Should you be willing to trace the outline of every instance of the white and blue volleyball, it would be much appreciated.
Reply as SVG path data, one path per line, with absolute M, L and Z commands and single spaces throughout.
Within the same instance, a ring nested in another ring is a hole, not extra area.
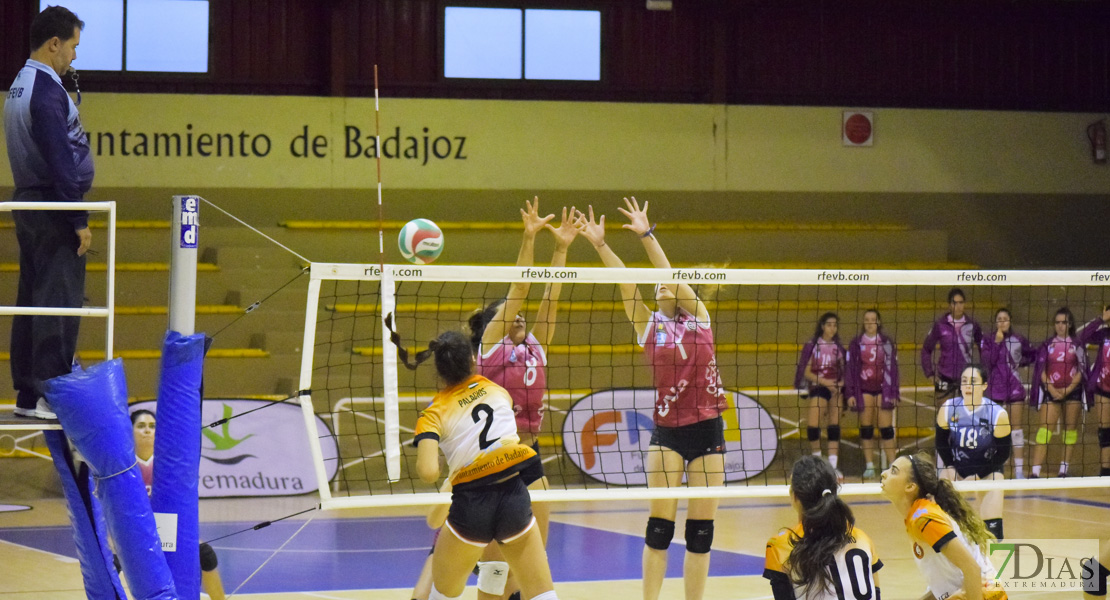
M 439 256 L 443 248 L 443 234 L 439 227 L 433 222 L 427 219 L 419 218 L 408 222 L 401 229 L 398 239 L 398 245 L 400 252 L 405 259 L 414 264 L 430 264 Z

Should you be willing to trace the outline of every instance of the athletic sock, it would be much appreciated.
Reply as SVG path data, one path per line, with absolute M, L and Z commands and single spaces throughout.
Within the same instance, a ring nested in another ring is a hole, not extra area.
M 869 470 L 873 470 L 875 466 L 873 461 L 867 461 L 866 464 L 865 469 Z
M 1031 472 L 1031 476 L 1034 477 L 1040 477 L 1042 466 L 1040 465 L 1036 465 L 1032 467 Z
M 1069 464 L 1066 462 L 1061 462 L 1058 474 L 1060 476 L 1066 476 L 1068 472 L 1068 468 Z
M 812 454 L 814 456 L 822 457 L 822 452 L 819 450 L 817 451 L 813 451 Z
M 838 467 L 838 455 L 830 455 L 828 459 L 830 465 L 835 469 L 839 468 Z

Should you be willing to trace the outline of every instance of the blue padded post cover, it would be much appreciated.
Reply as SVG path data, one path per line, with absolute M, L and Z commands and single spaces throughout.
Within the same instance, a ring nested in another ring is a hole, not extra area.
M 80 371 L 57 377 L 44 382 L 45 395 L 56 413 L 66 435 L 87 463 L 96 481 L 96 493 L 105 508 L 105 517 L 133 597 L 142 600 L 178 600 L 175 588 L 162 551 L 155 521 L 136 460 L 132 429 L 127 408 L 127 388 L 121 359 L 114 359 Z
M 184 335 L 170 330 L 165 337 L 162 354 L 162 366 L 157 405 L 157 423 L 154 453 L 155 457 L 151 501 L 154 512 L 177 514 L 177 552 L 166 552 L 166 558 L 181 599 L 195 600 L 199 598 L 201 575 L 199 553 L 198 485 L 201 447 L 201 390 L 205 344 L 205 334 Z

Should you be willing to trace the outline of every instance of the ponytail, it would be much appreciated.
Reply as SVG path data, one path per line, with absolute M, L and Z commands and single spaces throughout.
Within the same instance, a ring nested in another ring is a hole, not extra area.
M 988 531 L 985 524 L 971 506 L 955 488 L 952 482 L 938 476 L 936 466 L 927 454 L 909 455 L 913 480 L 919 485 L 919 497 L 931 496 L 941 509 L 953 519 L 970 542 L 982 548 L 996 537 Z
M 791 491 L 803 508 L 802 521 L 803 536 L 791 535 L 792 548 L 787 563 L 791 580 L 794 584 L 811 589 L 827 591 L 833 589 L 833 580 L 828 568 L 838 551 L 847 544 L 855 541 L 852 532 L 855 520 L 851 509 L 836 492 L 839 486 L 836 473 L 830 464 L 821 457 L 805 456 L 795 462 L 791 476 Z
M 385 319 L 385 323 L 390 333 L 390 340 L 397 348 L 398 355 L 404 365 L 410 370 L 414 370 L 434 354 L 437 373 L 449 386 L 458 384 L 474 373 L 474 353 L 469 339 L 462 332 L 449 330 L 442 333 L 428 344 L 427 348 L 417 353 L 411 363 L 408 351 L 404 348 L 400 336 L 393 330 L 392 323 L 393 314 L 388 314 Z

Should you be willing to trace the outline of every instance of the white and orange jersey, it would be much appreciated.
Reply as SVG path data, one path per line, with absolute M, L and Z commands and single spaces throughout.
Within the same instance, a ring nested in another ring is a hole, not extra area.
M 956 540 L 965 545 L 979 565 L 984 583 L 993 582 L 994 570 L 978 545 L 968 542 L 959 527 L 945 511 L 935 502 L 925 497 L 914 502 L 905 520 L 907 531 L 914 544 L 913 551 L 916 563 L 932 594 L 938 600 L 943 600 L 964 588 L 963 574 L 961 570 L 940 552 L 946 544 Z M 994 598 L 999 590 L 993 590 Z
M 831 563 L 827 566 L 832 579 L 832 587 L 824 588 L 817 584 L 806 586 L 793 585 L 796 600 L 873 600 L 879 597 L 873 574 L 883 567 L 876 553 L 872 539 L 859 528 L 853 528 L 851 534 L 855 541 L 847 543 L 836 552 Z M 781 576 L 790 577 L 787 562 L 797 537 L 803 537 L 803 530 L 800 524 L 791 529 L 784 529 L 767 542 L 764 577 L 770 579 Z
M 492 483 L 520 470 L 529 460 L 538 459 L 534 450 L 519 443 L 512 398 L 506 390 L 480 375 L 474 375 L 464 381 L 438 393 L 428 407 L 422 411 L 417 421 L 414 446 L 424 439 L 437 439 L 447 459 L 450 479 L 454 488 Z

